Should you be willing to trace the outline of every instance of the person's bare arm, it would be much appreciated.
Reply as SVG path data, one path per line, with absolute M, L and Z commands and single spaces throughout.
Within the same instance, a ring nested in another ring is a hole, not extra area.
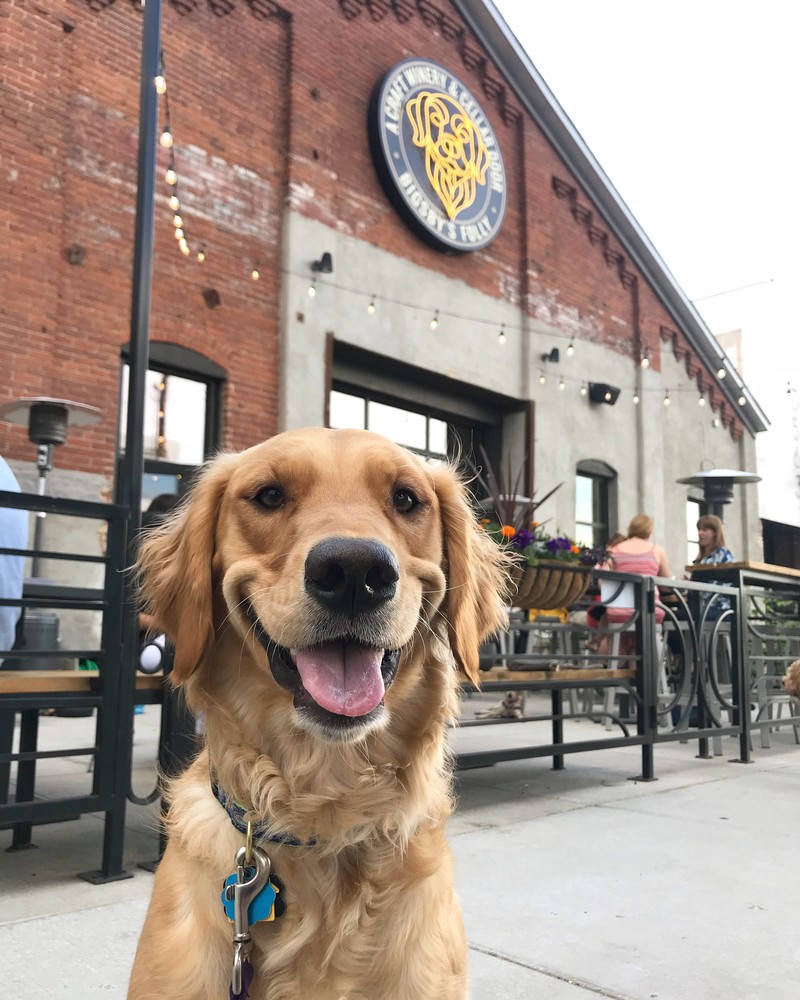
M 655 545 L 655 553 L 658 559 L 659 565 L 658 573 L 660 577 L 665 577 L 667 578 L 672 576 L 667 555 L 664 549 L 659 545 Z

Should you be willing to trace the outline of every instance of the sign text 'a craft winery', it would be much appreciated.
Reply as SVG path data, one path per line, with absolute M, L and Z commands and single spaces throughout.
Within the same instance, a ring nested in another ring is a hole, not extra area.
M 394 67 L 377 85 L 370 106 L 370 138 L 375 165 L 386 192 L 409 224 L 425 239 L 442 250 L 471 251 L 487 246 L 499 233 L 505 213 L 507 193 L 506 175 L 498 142 L 482 108 L 462 82 L 437 63 L 413 58 Z

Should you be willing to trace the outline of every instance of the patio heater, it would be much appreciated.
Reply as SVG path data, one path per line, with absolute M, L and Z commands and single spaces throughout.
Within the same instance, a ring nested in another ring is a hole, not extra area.
M 38 496 L 46 495 L 46 476 L 53 467 L 53 451 L 56 446 L 65 443 L 69 426 L 87 426 L 97 423 L 102 417 L 102 411 L 95 407 L 74 401 L 47 397 L 24 397 L 0 406 L 0 418 L 7 422 L 28 427 L 29 440 L 37 446 Z M 31 574 L 33 578 L 40 577 L 42 540 L 46 515 L 45 511 L 37 511 L 35 520 Z
M 723 507 L 733 499 L 733 485 L 760 482 L 762 477 L 754 473 L 727 469 L 712 469 L 699 472 L 687 477 L 676 480 L 677 483 L 702 487 L 704 500 L 708 508 L 708 512 L 723 519 Z

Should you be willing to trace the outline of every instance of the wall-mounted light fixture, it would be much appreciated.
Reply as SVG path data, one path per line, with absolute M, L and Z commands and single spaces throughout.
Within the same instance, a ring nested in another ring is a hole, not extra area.
M 614 406 L 620 394 L 620 388 L 603 383 L 597 383 L 589 382 L 589 398 L 591 402 L 605 404 Z
M 311 270 L 316 273 L 320 273 L 329 274 L 333 272 L 333 266 L 332 255 L 328 252 L 324 252 L 318 260 L 311 261 Z

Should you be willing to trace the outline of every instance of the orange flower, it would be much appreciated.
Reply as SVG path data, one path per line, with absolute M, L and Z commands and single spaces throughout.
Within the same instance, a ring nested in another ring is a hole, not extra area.
M 571 552 L 577 555 L 580 551 L 580 547 L 575 544 L 574 543 L 571 547 Z
M 513 538 L 516 533 L 516 529 L 512 526 L 508 525 L 504 525 L 501 529 L 501 534 L 503 537 L 508 539 Z

